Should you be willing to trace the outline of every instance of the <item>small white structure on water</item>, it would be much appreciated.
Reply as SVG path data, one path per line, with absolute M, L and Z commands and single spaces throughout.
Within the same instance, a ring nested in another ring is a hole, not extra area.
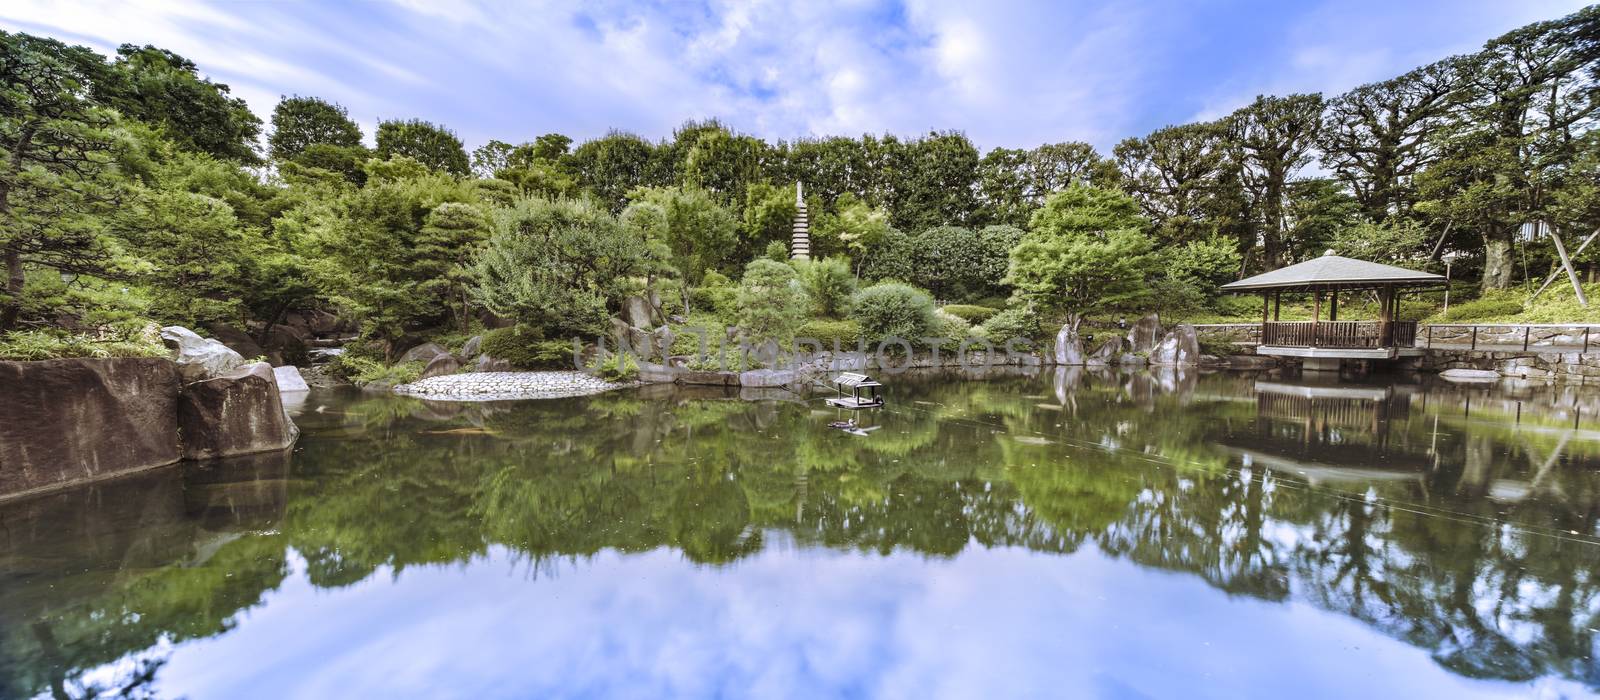
M 792 230 L 791 247 L 791 259 L 806 260 L 810 258 L 809 222 L 807 208 L 803 196 L 803 183 L 796 182 L 796 213 Z
M 856 373 L 843 373 L 833 380 L 838 393 L 837 397 L 826 399 L 827 404 L 851 410 L 884 406 L 884 401 L 879 391 L 882 385 L 864 374 Z M 844 393 L 847 388 L 851 391 L 848 397 Z M 866 395 L 861 395 L 865 389 Z

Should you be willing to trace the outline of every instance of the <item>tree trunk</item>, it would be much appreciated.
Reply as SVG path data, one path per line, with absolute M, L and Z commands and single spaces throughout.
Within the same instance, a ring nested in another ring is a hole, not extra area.
M 6 249 L 4 258 L 7 275 L 4 300 L 0 305 L 0 331 L 8 331 L 15 327 L 19 317 L 23 289 L 25 282 L 25 273 L 20 250 L 14 245 Z
M 1511 287 L 1514 271 L 1513 243 L 1508 236 L 1495 235 L 1485 240 L 1485 262 L 1481 286 L 1485 290 L 1506 289 Z

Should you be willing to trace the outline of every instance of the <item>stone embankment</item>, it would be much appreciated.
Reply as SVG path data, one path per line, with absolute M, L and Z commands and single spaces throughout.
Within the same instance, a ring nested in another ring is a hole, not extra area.
M 394 387 L 393 393 L 435 400 L 481 401 L 562 398 L 594 394 L 625 387 L 630 384 L 609 382 L 579 371 L 530 371 L 526 372 L 480 372 L 434 376 Z
M 250 363 L 220 343 L 175 326 L 162 331 L 174 352 L 174 358 L 92 358 L 0 363 L 0 499 L 141 471 L 189 459 L 206 459 L 284 450 L 292 446 L 299 432 L 286 412 L 277 374 L 268 363 Z

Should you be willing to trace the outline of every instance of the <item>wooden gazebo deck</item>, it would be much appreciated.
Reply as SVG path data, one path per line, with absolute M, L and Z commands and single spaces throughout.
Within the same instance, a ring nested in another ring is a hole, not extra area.
M 1237 293 L 1261 292 L 1263 300 L 1262 328 L 1256 354 L 1306 358 L 1307 369 L 1336 369 L 1340 359 L 1387 359 L 1416 354 L 1417 322 L 1397 320 L 1401 290 L 1437 286 L 1446 282 L 1442 276 L 1337 256 L 1330 251 L 1324 256 L 1225 285 L 1222 290 Z M 1379 320 L 1338 320 L 1339 296 L 1341 292 L 1375 292 L 1381 304 Z M 1315 299 L 1312 321 L 1282 321 L 1278 318 L 1282 292 L 1311 293 Z M 1323 320 L 1324 296 L 1329 299 L 1327 319 Z

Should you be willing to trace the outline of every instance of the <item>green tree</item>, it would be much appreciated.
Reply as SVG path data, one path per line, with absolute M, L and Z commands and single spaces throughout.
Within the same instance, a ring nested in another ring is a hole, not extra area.
M 629 203 L 628 194 L 640 187 L 667 184 L 654 173 L 656 147 L 636 135 L 614 131 L 600 138 L 584 142 L 573 152 L 568 161 L 580 187 L 586 189 L 613 212 L 619 212 Z
M 1142 138 L 1129 138 L 1117 144 L 1114 150 L 1122 188 L 1138 201 L 1144 214 L 1155 223 L 1157 238 L 1167 242 L 1178 242 L 1207 237 L 1219 232 L 1217 222 L 1212 220 L 1213 203 L 1225 187 L 1224 174 L 1231 166 L 1224 140 L 1227 132 L 1218 122 L 1165 127 Z
M 826 317 L 837 318 L 847 310 L 851 295 L 856 291 L 857 282 L 853 276 L 848 261 L 840 258 L 796 260 L 793 264 L 816 313 Z
M 599 333 L 605 329 L 608 306 L 614 307 L 629 290 L 629 279 L 647 274 L 651 259 L 648 244 L 604 208 L 588 200 L 553 200 L 521 198 L 512 207 L 494 212 L 489 241 L 472 269 L 475 298 L 494 313 L 540 330 L 547 336 Z
M 720 269 L 727 263 L 737 241 L 738 222 L 732 213 L 718 203 L 709 192 L 695 188 L 661 187 L 639 189 L 629 195 L 631 203 L 621 217 L 644 233 L 648 239 L 662 243 L 671 251 L 671 263 L 689 285 L 696 285 L 707 270 Z
M 924 338 L 933 337 L 938 328 L 934 300 L 927 292 L 907 284 L 896 282 L 883 282 L 862 289 L 853 295 L 850 302 L 850 317 L 860 324 L 862 338 L 871 341 L 898 338 L 917 344 Z
M 755 344 L 771 342 L 782 348 L 792 347 L 795 331 L 806 321 L 811 303 L 793 267 L 784 263 L 758 258 L 748 265 L 738 287 L 735 301 L 739 328 L 746 341 Z
M 1292 242 L 1288 240 L 1288 186 L 1299 170 L 1309 164 L 1320 132 L 1323 101 L 1319 94 L 1297 94 L 1284 97 L 1260 96 L 1251 104 L 1233 113 L 1227 120 L 1231 146 L 1238 149 L 1244 183 L 1259 227 L 1264 265 L 1269 268 L 1278 267 L 1288 262 Z
M 896 171 L 891 171 L 893 179 L 893 197 L 889 205 L 892 224 L 905 230 L 923 230 L 945 224 L 963 225 L 972 220 L 979 210 L 976 194 L 979 180 L 979 152 L 963 133 L 953 132 L 932 132 L 925 137 L 905 144 L 898 156 L 904 160 Z
M 1159 267 L 1151 254 L 1154 246 L 1143 230 L 1146 224 L 1135 201 L 1119 192 L 1076 185 L 1050 198 L 1034 216 L 1031 229 L 1011 253 L 1007 282 L 1036 309 L 1087 314 L 1129 308 L 1145 300 L 1150 292 L 1147 282 Z
M 469 174 L 469 159 L 459 138 L 445 127 L 421 120 L 386 120 L 379 123 L 376 135 L 376 153 L 379 158 L 388 159 L 397 156 L 408 156 L 430 168 L 458 175 Z
M 269 153 L 273 159 L 281 162 L 298 158 L 312 145 L 322 145 L 346 149 L 361 148 L 362 133 L 358 125 L 350 119 L 344 107 L 315 97 L 297 96 L 282 98 L 275 108 L 271 119 L 272 131 L 268 138 Z
M 201 78 L 193 62 L 170 51 L 154 47 L 125 44 L 118 49 L 110 79 L 89 83 L 94 99 L 128 117 L 157 126 L 165 137 L 183 149 L 250 164 L 260 163 L 255 144 L 263 125 L 242 99 L 230 96 L 229 86 Z

